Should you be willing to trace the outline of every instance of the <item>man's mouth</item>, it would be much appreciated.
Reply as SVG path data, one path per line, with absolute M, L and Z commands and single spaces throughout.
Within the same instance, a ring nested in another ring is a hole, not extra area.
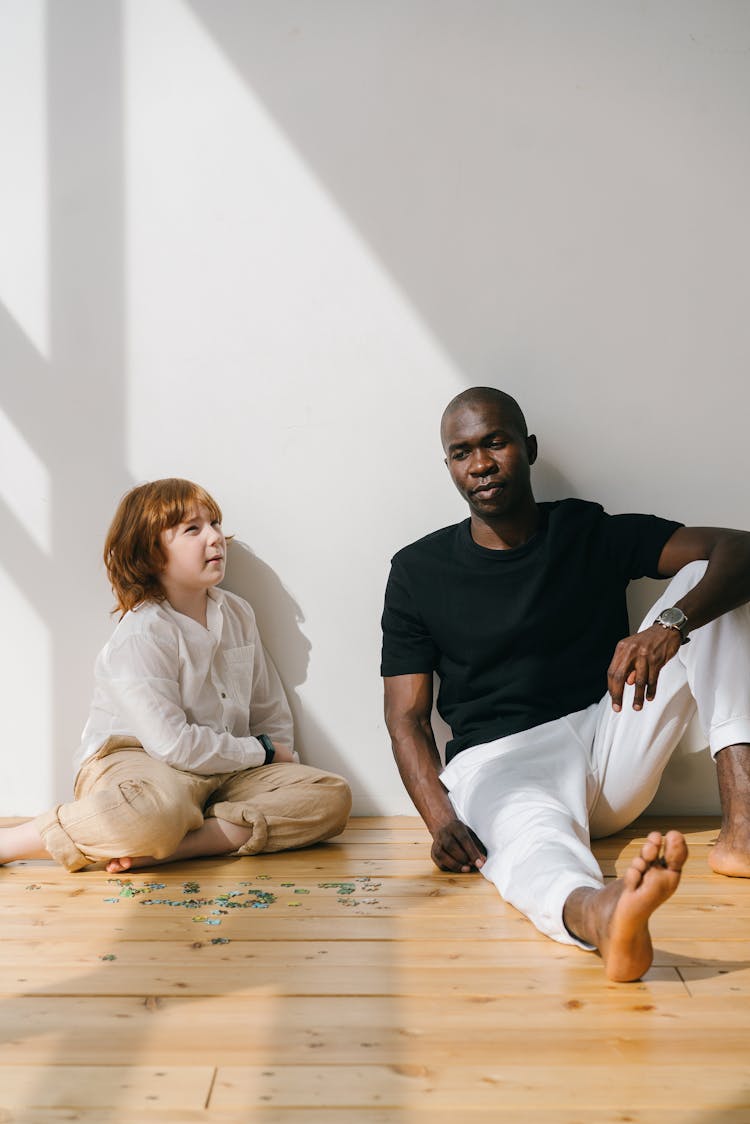
M 479 498 L 488 498 L 498 493 L 503 490 L 504 484 L 497 481 L 492 481 L 488 483 L 478 486 L 472 490 L 472 496 Z

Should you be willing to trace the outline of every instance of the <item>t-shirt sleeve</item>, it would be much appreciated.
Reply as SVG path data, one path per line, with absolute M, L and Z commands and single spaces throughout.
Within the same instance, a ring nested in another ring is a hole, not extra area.
M 651 515 L 639 514 L 607 516 L 607 532 L 608 544 L 614 563 L 628 581 L 642 577 L 659 578 L 658 563 L 663 547 L 675 532 L 685 524 Z
M 385 677 L 407 674 L 430 673 L 437 667 L 439 652 L 414 602 L 407 569 L 397 555 L 393 560 L 386 588 L 384 610 L 382 618 L 383 642 L 382 648 L 381 675 Z

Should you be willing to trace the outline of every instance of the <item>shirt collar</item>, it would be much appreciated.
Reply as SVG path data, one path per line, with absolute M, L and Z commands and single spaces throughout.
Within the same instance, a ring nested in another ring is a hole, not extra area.
M 225 596 L 223 590 L 216 588 L 208 590 L 207 597 L 208 597 L 207 614 L 207 627 L 208 631 L 220 639 L 223 631 L 223 607 L 225 603 Z

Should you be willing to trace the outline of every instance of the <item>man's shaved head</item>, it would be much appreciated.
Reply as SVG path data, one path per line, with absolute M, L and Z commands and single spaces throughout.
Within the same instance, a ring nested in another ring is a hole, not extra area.
M 489 405 L 499 407 L 517 430 L 520 436 L 524 438 L 528 436 L 527 424 L 523 412 L 515 399 L 506 393 L 492 387 L 471 387 L 456 395 L 449 403 L 442 416 L 441 423 L 441 440 L 445 448 L 445 434 L 446 422 L 456 413 L 463 409 Z

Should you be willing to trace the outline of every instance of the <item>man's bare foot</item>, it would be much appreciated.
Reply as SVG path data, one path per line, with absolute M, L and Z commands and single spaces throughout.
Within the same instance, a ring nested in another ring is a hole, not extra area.
M 604 960 L 605 972 L 610 979 L 621 982 L 637 980 L 648 970 L 654 957 L 648 926 L 650 915 L 672 895 L 678 886 L 682 868 L 687 858 L 687 847 L 683 834 L 671 830 L 664 838 L 657 832 L 652 832 L 623 877 L 600 890 L 584 887 L 572 893 L 565 904 L 564 919 L 570 932 L 598 948 Z
M 717 775 L 723 815 L 721 828 L 717 842 L 709 854 L 708 862 L 712 869 L 719 874 L 738 877 L 750 877 L 750 746 L 743 744 L 726 746 L 716 756 Z
M 717 841 L 708 856 L 708 862 L 711 868 L 718 874 L 737 877 L 750 877 L 750 824 L 745 832 L 736 829 L 730 830 L 722 827 Z

